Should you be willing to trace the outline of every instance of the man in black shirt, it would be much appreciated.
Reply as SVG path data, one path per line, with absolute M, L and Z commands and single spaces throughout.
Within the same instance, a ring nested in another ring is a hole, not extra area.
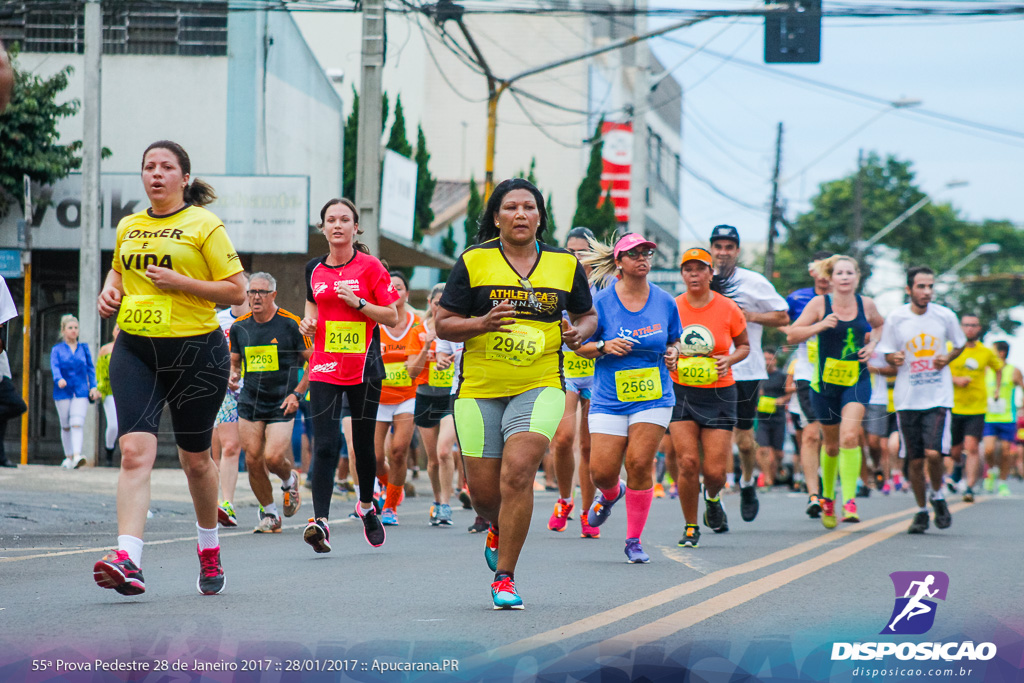
M 758 446 L 758 456 L 759 466 L 764 477 L 764 487 L 774 486 L 775 477 L 782 459 L 786 430 L 786 409 L 790 396 L 786 389 L 787 374 L 778 368 L 776 354 L 773 349 L 764 349 L 763 353 L 769 378 L 761 384 L 757 410 L 757 422 L 756 439 Z
M 277 513 L 269 471 L 282 479 L 284 517 L 294 516 L 301 503 L 298 475 L 292 468 L 291 439 L 294 416 L 308 385 L 308 373 L 299 378 L 300 371 L 311 355 L 311 341 L 299 331 L 299 318 L 276 305 L 276 281 L 270 274 L 260 272 L 250 278 L 248 291 L 251 313 L 237 319 L 230 329 L 231 373 L 229 384 L 233 390 L 242 387 L 238 399 L 239 437 L 245 453 L 250 485 L 260 504 L 259 521 L 253 533 L 277 533 L 281 531 L 281 516 Z M 244 382 L 240 381 L 244 369 Z

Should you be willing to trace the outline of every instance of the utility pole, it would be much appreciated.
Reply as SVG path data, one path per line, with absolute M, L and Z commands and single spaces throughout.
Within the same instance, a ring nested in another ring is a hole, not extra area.
M 383 0 L 362 0 L 363 26 L 362 32 L 361 89 L 359 108 L 359 126 L 357 136 L 356 204 L 359 214 L 359 227 L 363 232 L 360 241 L 366 244 L 373 255 L 379 255 L 379 224 L 381 171 L 382 83 L 384 61 L 385 23 Z
M 85 0 L 84 45 L 83 144 L 80 260 L 79 265 L 79 342 L 88 344 L 95 360 L 100 343 L 100 326 L 96 303 L 99 292 L 100 257 L 99 234 L 102 217 L 100 181 L 101 133 L 101 60 L 103 45 L 102 23 L 103 19 L 102 0 Z M 96 465 L 96 444 L 99 417 L 97 411 L 84 424 L 83 456 L 90 465 Z
M 647 146 L 648 142 L 646 118 L 647 101 L 651 94 L 649 83 L 649 51 L 646 43 L 637 41 L 631 46 L 631 56 L 633 75 L 633 112 L 632 117 L 633 149 L 630 173 L 630 195 L 628 231 L 643 235 L 646 217 L 646 209 L 648 200 L 647 157 Z M 634 34 L 641 37 L 646 31 L 646 20 L 647 0 L 633 0 L 635 25 Z
M 766 254 L 764 276 L 770 279 L 774 274 L 775 248 L 775 238 L 777 234 L 776 225 L 780 217 L 781 210 L 778 204 L 778 194 L 781 159 L 781 154 L 783 130 L 783 123 L 779 121 L 777 131 L 776 153 L 772 184 L 772 192 Z

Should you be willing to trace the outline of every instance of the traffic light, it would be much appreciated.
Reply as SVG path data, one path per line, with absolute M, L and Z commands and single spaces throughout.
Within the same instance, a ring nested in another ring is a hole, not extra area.
M 766 15 L 765 22 L 764 59 L 765 63 L 819 63 L 820 57 L 821 0 L 788 0 L 781 2 L 766 0 L 767 5 L 787 5 L 788 9 L 779 11 Z

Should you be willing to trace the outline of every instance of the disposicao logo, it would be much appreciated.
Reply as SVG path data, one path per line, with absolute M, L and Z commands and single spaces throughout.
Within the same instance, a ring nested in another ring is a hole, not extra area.
M 885 627 L 880 633 L 885 634 L 916 635 L 923 634 L 930 630 L 934 622 L 937 606 L 936 599 L 945 601 L 949 585 L 948 575 L 938 571 L 923 572 L 903 571 L 890 573 L 890 577 L 894 585 L 896 598 L 892 613 Z
M 895 592 L 895 605 L 880 635 L 919 635 L 928 632 L 933 626 L 937 610 L 937 600 L 946 601 L 950 578 L 945 573 L 937 571 L 904 571 L 890 573 Z M 986 642 L 976 644 L 971 641 L 958 642 L 877 642 L 833 643 L 831 660 L 879 660 L 887 656 L 894 656 L 900 660 L 986 661 L 995 657 L 997 651 L 994 643 Z

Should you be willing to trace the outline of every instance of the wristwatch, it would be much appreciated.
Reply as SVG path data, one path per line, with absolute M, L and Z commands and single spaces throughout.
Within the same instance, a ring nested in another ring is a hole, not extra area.
M 364 298 L 360 298 L 359 300 L 359 304 L 356 310 L 362 310 L 368 303 L 366 299 Z
M 292 391 L 292 395 L 296 397 L 298 401 L 302 401 L 303 399 L 303 394 L 297 391 Z
M 604 349 L 605 347 L 605 340 L 601 340 L 596 343 L 596 349 L 599 353 L 603 355 L 606 353 Z

